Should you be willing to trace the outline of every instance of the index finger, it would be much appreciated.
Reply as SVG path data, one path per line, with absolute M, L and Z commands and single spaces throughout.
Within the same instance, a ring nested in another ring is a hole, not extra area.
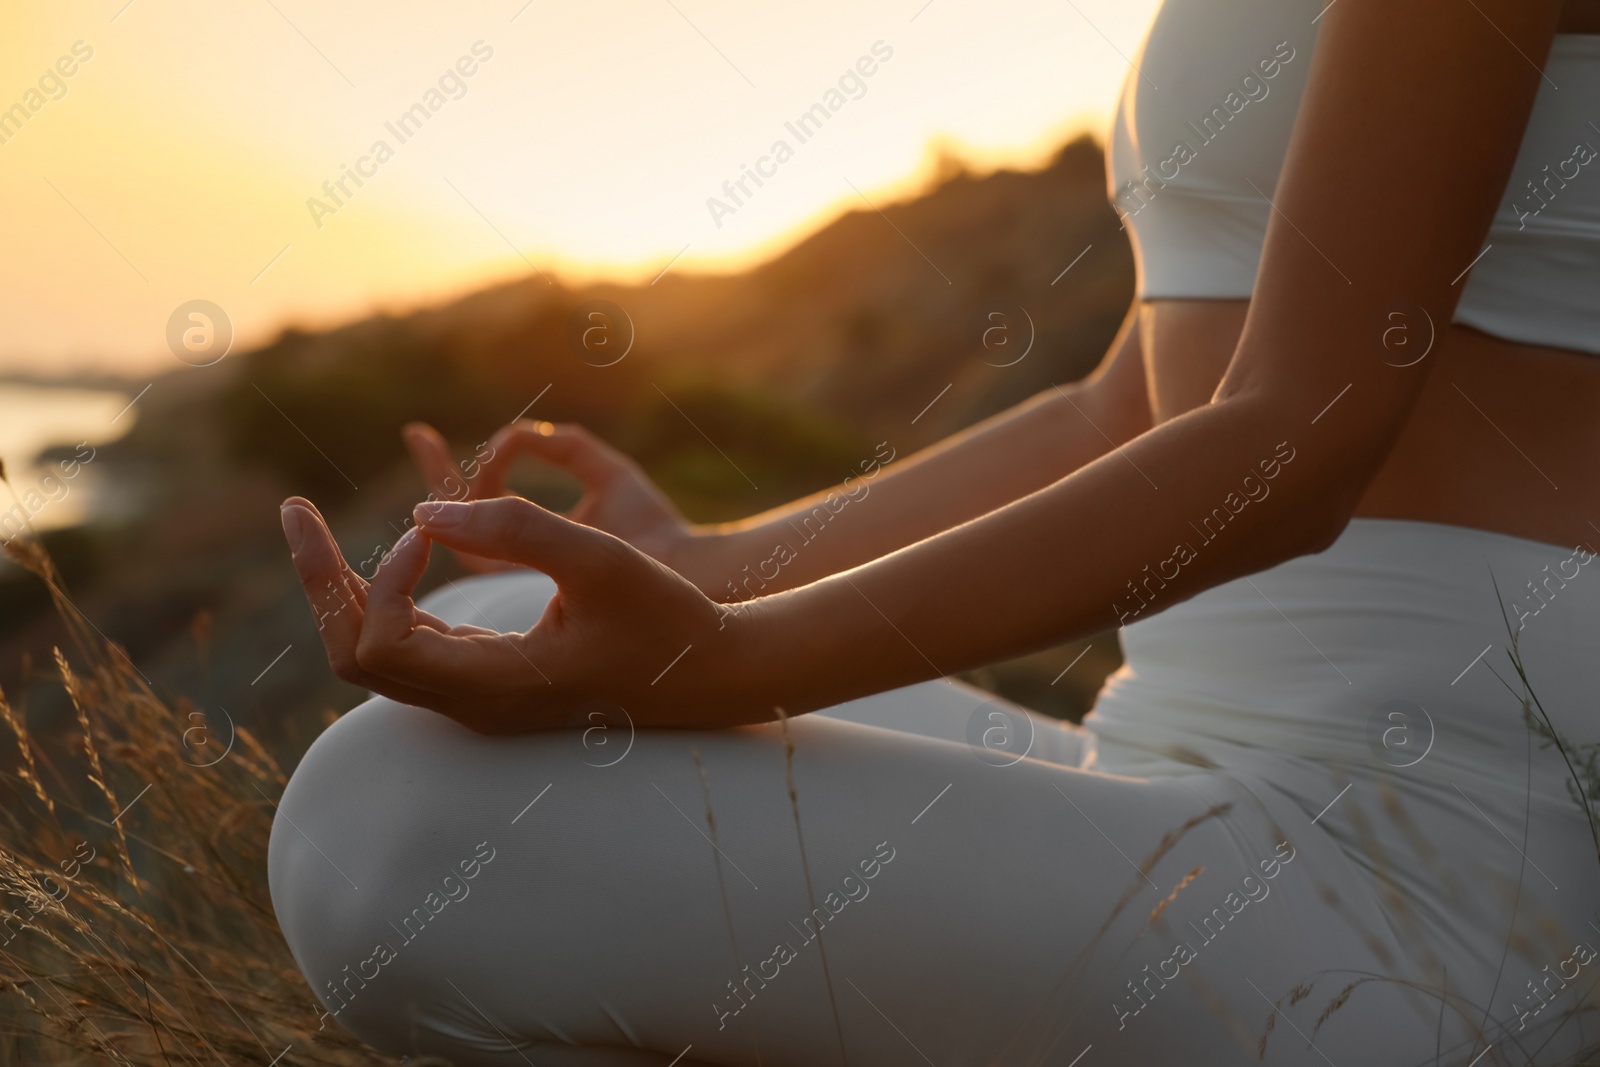
M 466 480 L 456 466 L 447 440 L 431 425 L 421 422 L 411 422 L 402 429 L 402 437 L 409 453 L 430 491 L 442 499 L 459 500 L 467 498 L 470 491 Z
M 520 688 L 534 681 L 549 684 L 549 679 L 533 664 L 518 642 L 519 635 L 501 634 L 473 627 L 441 631 L 420 624 L 410 594 L 427 565 L 427 539 L 414 529 L 409 531 L 382 565 L 371 586 L 354 655 L 362 668 L 395 683 L 440 694 L 455 702 L 463 694 L 492 694 Z
M 556 424 L 542 421 L 522 420 L 504 427 L 490 440 L 495 454 L 483 464 L 485 476 L 492 474 L 503 481 L 510 466 L 520 455 L 528 454 L 565 470 L 581 481 L 586 491 L 600 489 L 620 474 L 628 472 L 630 461 L 583 427 L 575 424 Z

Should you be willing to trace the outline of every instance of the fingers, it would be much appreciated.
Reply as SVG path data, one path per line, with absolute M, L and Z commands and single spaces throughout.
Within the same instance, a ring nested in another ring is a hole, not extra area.
M 521 455 L 530 455 L 568 471 L 589 490 L 601 489 L 619 476 L 634 472 L 632 461 L 581 426 L 522 419 L 502 428 L 489 441 L 491 456 L 478 465 L 477 477 L 470 486 L 458 471 L 447 442 L 432 426 L 418 421 L 404 426 L 402 435 L 412 459 L 432 492 L 443 500 L 484 499 L 505 495 L 509 469 Z
M 549 685 L 549 680 L 522 648 L 521 635 L 442 632 L 418 627 L 401 634 L 392 630 L 364 632 L 357 654 L 363 670 L 392 684 L 433 695 L 426 705 L 461 719 L 462 714 L 448 709 L 465 706 L 469 718 L 475 713 L 472 698 L 527 691 L 529 685 Z M 480 701 L 477 714 L 485 710 Z
M 330 619 L 349 614 L 359 615 L 365 605 L 366 583 L 348 566 L 319 514 L 302 498 L 290 498 L 281 509 L 281 518 L 286 538 L 290 545 L 293 563 L 321 629 Z
M 404 533 L 381 563 L 370 585 L 357 655 L 359 661 L 363 647 L 371 643 L 400 640 L 417 627 L 417 612 L 411 595 L 426 568 L 429 554 L 429 541 L 414 527 Z
M 313 505 L 303 498 L 292 497 L 281 508 L 282 524 L 291 549 L 293 562 L 311 607 L 331 668 L 340 679 L 414 706 L 433 706 L 437 699 L 432 694 L 365 671 L 358 661 L 357 654 L 368 595 L 367 585 L 345 562 L 327 526 Z M 419 625 L 448 629 L 442 621 L 424 613 L 417 612 Z
M 487 461 L 478 465 L 476 482 L 464 477 L 452 457 L 448 443 L 438 431 L 426 422 L 412 422 L 403 427 L 402 437 L 415 465 L 429 489 L 432 499 L 459 500 L 500 496 L 506 492 L 506 463 L 492 469 Z M 457 557 L 464 568 L 477 574 L 512 569 L 502 562 L 462 554 Z
M 418 625 L 411 594 L 427 565 L 428 541 L 414 528 L 403 536 L 383 562 L 373 580 L 354 656 L 362 670 L 395 683 L 439 694 L 451 705 L 470 695 L 493 693 L 528 684 L 530 674 L 539 673 L 517 643 L 517 635 L 504 635 L 473 627 L 442 631 Z
M 412 515 L 425 536 L 459 551 L 531 566 L 553 577 L 560 584 L 582 584 L 613 558 L 620 542 L 606 534 L 571 521 L 519 497 L 505 497 L 464 503 L 444 502 L 419 504 Z
M 427 423 L 413 422 L 402 427 L 402 439 L 413 462 L 424 482 L 430 490 L 442 496 L 449 496 L 441 490 L 443 479 L 448 472 L 448 448 L 442 436 Z
M 413 462 L 431 492 L 440 499 L 456 500 L 465 499 L 471 494 L 471 487 L 458 469 L 447 442 L 437 430 L 427 423 L 413 422 L 402 428 L 402 437 Z M 499 495 L 499 491 L 492 491 L 481 495 Z
M 519 455 L 528 454 L 568 471 L 590 491 L 600 489 L 620 475 L 631 471 L 631 461 L 579 425 L 523 420 L 502 428 L 491 440 L 494 456 L 483 464 L 485 476 L 492 474 L 504 484 L 505 473 Z
M 495 697 L 551 682 L 529 656 L 520 635 L 501 634 L 478 627 L 452 627 L 416 607 L 411 597 L 427 566 L 430 542 L 419 528 L 407 531 L 385 557 L 369 584 L 348 566 L 324 520 L 309 501 L 298 497 L 288 499 L 280 510 L 294 565 L 311 605 L 331 668 L 341 679 L 397 701 L 446 714 L 475 729 L 486 728 L 485 710 Z M 468 537 L 509 544 L 515 552 L 565 558 L 581 543 L 571 532 L 586 530 L 515 497 L 489 501 L 487 513 L 466 523 Z M 449 503 L 418 507 L 474 508 L 480 505 Z M 523 505 L 527 512 L 515 515 L 507 505 Z M 611 538 L 588 531 L 603 542 Z

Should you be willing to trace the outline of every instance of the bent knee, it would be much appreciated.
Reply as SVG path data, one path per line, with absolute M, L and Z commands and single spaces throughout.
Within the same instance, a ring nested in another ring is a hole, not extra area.
M 465 729 L 439 715 L 376 697 L 349 711 L 316 740 L 297 767 L 277 806 L 268 848 L 269 887 L 278 923 L 306 979 L 329 1013 L 362 1038 L 383 1048 L 381 1020 L 389 1015 L 381 971 L 454 899 L 463 899 L 485 862 L 492 862 L 494 847 L 477 848 L 482 839 L 460 840 L 439 823 L 438 810 L 450 807 L 431 786 L 434 757 L 462 744 Z

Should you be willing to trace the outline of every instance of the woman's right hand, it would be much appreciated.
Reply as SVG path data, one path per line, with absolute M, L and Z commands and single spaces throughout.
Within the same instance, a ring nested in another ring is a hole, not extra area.
M 508 495 L 507 478 L 515 459 L 526 454 L 565 470 L 582 483 L 583 497 L 566 515 L 569 519 L 613 535 L 680 573 L 708 592 L 723 583 L 714 559 L 720 535 L 693 527 L 632 459 L 610 446 L 579 425 L 522 420 L 503 427 L 487 442 L 488 456 L 457 466 L 445 439 L 429 424 L 418 422 L 406 425 L 402 434 L 415 464 L 435 497 L 448 502 L 487 499 Z M 514 565 L 457 551 L 463 567 L 480 572 L 508 569 Z
M 756 616 L 714 603 L 686 579 L 618 539 L 511 495 L 479 502 L 424 502 L 413 511 L 414 525 L 399 538 L 368 582 L 348 565 L 314 504 L 292 496 L 281 507 L 284 532 L 331 666 L 339 678 L 400 702 L 438 712 L 484 734 L 507 734 L 568 727 L 594 708 L 624 708 L 637 726 L 706 729 L 768 721 L 774 713 L 765 693 L 772 683 L 749 639 Z M 433 543 L 540 569 L 558 586 L 535 625 L 518 634 L 447 623 L 417 608 L 413 598 Z

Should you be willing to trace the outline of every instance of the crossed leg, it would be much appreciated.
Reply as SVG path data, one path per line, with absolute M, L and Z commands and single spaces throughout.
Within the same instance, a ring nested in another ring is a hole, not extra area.
M 734 1065 L 1066 1063 L 1092 1045 L 1110 1062 L 1222 1062 L 1264 1056 L 1271 1063 L 1410 1062 L 1433 1050 L 1431 1029 L 1411 1043 L 1399 1028 L 1414 1021 L 1396 1001 L 1358 998 L 1313 1031 L 1326 995 L 1296 1007 L 1288 992 L 1316 970 L 1380 969 L 1369 948 L 1328 909 L 1321 887 L 1336 884 L 1347 911 L 1384 924 L 1342 855 L 1296 812 L 1269 814 L 1238 781 L 1214 773 L 1145 781 L 1078 770 L 1078 732 L 1045 720 L 1006 718 L 1007 730 L 1035 729 L 1026 759 L 1016 734 L 997 747 L 983 737 L 1006 707 L 967 687 L 930 682 L 775 725 L 709 732 L 590 729 L 486 739 L 436 714 L 375 697 L 341 718 L 310 748 L 282 798 L 268 857 L 273 898 L 286 939 L 326 1010 L 323 1016 L 390 1054 L 436 1054 L 465 1066 L 705 1064 Z M 550 591 L 537 574 L 462 582 L 429 600 L 434 614 L 509 630 L 532 624 Z M 1280 1010 L 1308 1039 L 1267 1026 Z

